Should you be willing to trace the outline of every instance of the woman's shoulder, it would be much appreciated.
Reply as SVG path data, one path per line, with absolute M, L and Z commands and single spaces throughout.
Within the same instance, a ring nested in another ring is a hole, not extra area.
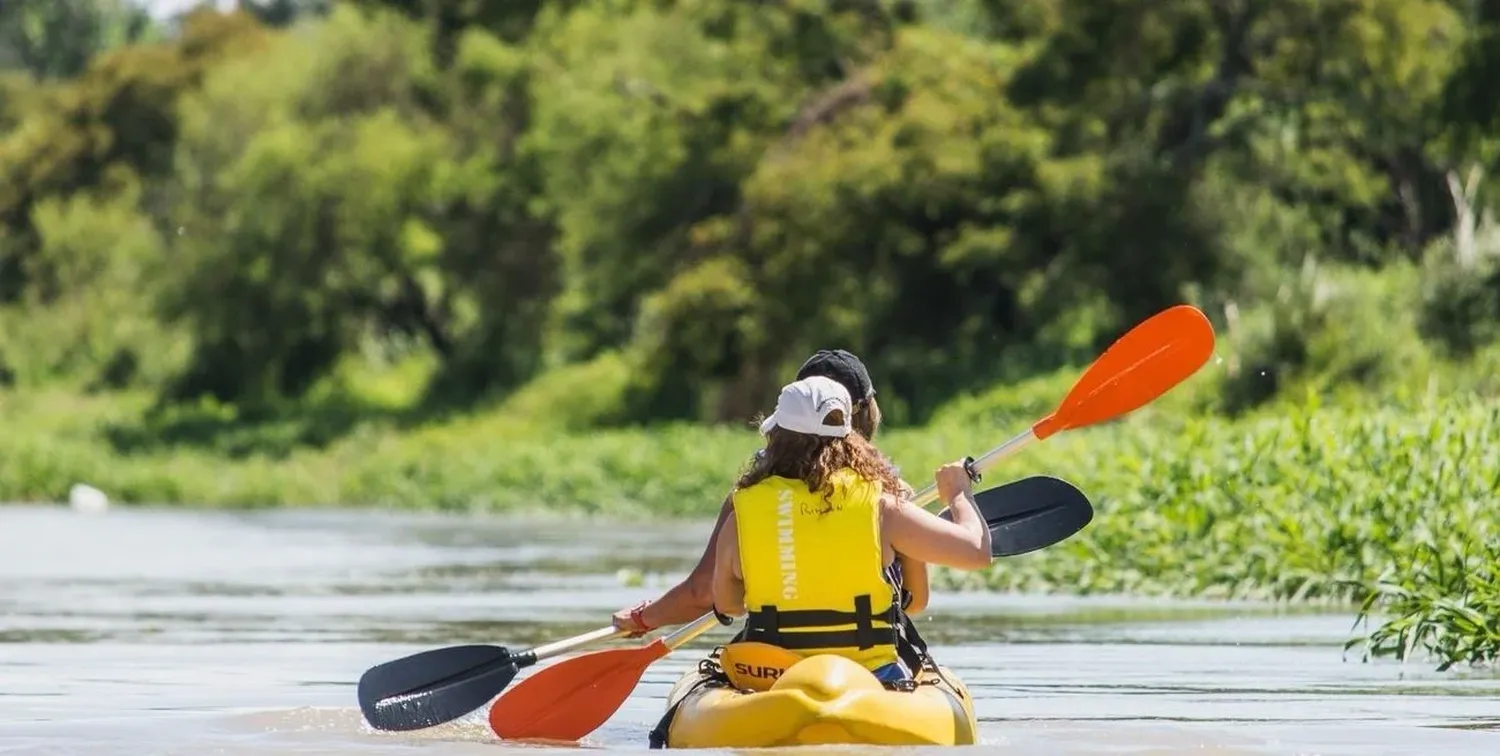
M 885 491 L 881 491 L 878 500 L 878 505 L 881 510 L 894 514 L 899 514 L 907 507 L 908 497 L 902 495 L 898 492 Z

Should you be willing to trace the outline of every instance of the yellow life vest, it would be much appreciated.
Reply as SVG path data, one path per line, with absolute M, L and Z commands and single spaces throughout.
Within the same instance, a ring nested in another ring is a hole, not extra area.
M 807 655 L 827 652 L 845 656 L 872 670 L 898 659 L 896 627 L 901 618 L 893 586 L 885 579 L 879 523 L 881 483 L 860 478 L 853 470 L 845 469 L 828 476 L 832 491 L 811 493 L 802 481 L 774 476 L 732 494 L 748 617 L 743 640 L 767 643 Z

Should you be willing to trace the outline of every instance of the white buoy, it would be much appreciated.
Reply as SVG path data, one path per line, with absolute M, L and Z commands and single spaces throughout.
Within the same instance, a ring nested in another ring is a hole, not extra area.
M 71 487 L 69 493 L 69 506 L 76 511 L 92 513 L 103 512 L 109 508 L 109 499 L 103 492 L 86 484 L 78 483 Z

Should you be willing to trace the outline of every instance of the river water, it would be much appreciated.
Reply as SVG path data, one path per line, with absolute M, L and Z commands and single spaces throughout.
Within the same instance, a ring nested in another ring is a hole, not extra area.
M 291 511 L 236 513 L 119 509 L 92 515 L 58 507 L 0 506 L 0 753 L 77 755 L 478 754 L 537 753 L 494 741 L 479 715 L 419 733 L 375 733 L 363 723 L 354 700 L 356 680 L 370 665 L 429 648 L 477 641 L 525 648 L 607 625 L 609 611 L 660 591 L 696 559 L 709 525 Z M 981 719 L 983 752 L 1013 754 L 1500 754 L 1500 680 L 1492 674 L 1435 673 L 1430 665 L 1344 660 L 1341 645 L 1350 630 L 1351 614 L 1277 613 L 1259 606 L 939 593 L 921 623 L 935 654 L 969 683 Z M 668 687 L 703 651 L 733 631 L 721 628 L 650 667 L 630 700 L 583 745 L 593 749 L 643 751 Z M 640 568 L 651 577 L 631 587 L 616 577 L 620 568 Z M 864 753 L 869 749 L 816 749 L 812 753 Z

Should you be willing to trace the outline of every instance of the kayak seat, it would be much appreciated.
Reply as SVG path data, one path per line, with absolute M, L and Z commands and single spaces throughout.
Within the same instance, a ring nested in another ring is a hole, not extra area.
M 914 679 L 885 684 L 861 664 L 836 654 L 801 655 L 768 644 L 735 642 L 715 649 L 676 682 L 667 697 L 667 709 L 649 736 L 651 748 L 707 747 L 712 748 L 759 747 L 828 744 L 911 745 L 964 745 L 977 743 L 977 723 L 967 688 L 950 671 L 935 664 L 924 665 Z

